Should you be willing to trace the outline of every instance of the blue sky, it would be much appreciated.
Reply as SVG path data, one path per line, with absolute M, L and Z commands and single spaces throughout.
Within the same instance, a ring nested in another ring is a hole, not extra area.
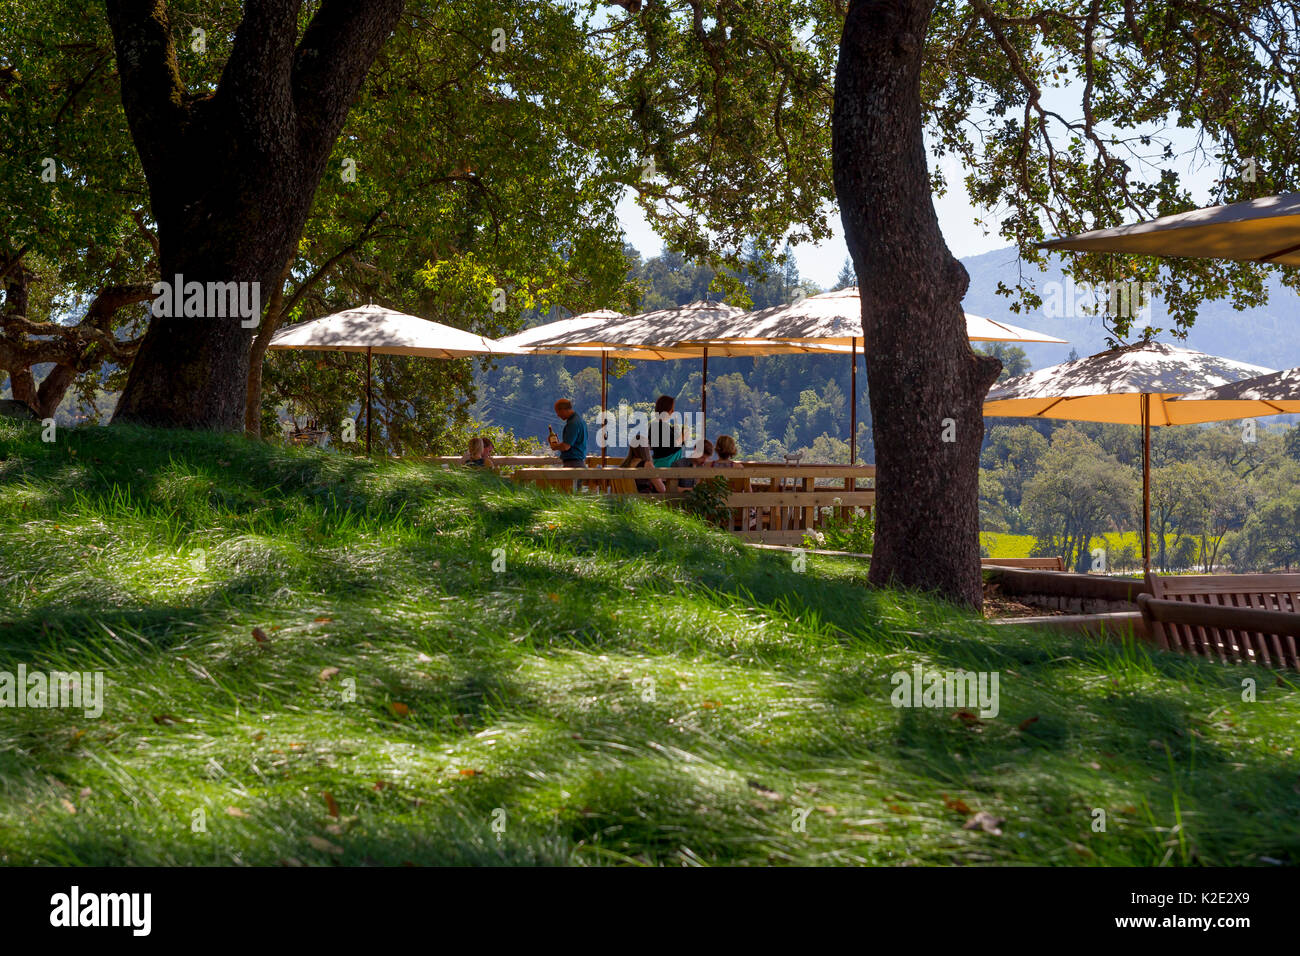
M 981 227 L 975 225 L 976 213 L 965 190 L 961 165 L 957 161 L 945 162 L 941 165 L 949 183 L 949 193 L 935 201 L 939 222 L 951 251 L 959 258 L 976 255 L 1007 246 L 997 234 L 997 219 L 986 214 L 984 218 L 990 222 L 988 235 Z M 802 277 L 816 282 L 824 288 L 832 286 L 848 253 L 837 216 L 833 221 L 835 233 L 834 237 L 818 246 L 802 245 L 794 249 Z M 629 192 L 618 207 L 618 215 L 628 241 L 638 248 L 644 257 L 656 255 L 662 246 L 662 240 L 651 228 Z

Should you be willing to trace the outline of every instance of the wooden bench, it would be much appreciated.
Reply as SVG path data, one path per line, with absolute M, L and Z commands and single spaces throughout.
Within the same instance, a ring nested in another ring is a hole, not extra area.
M 1062 571 L 1066 570 L 1063 558 L 1059 555 L 1049 557 L 1007 558 L 996 559 L 992 558 L 981 558 L 981 565 L 986 567 L 993 566 L 1028 569 Z
M 822 527 L 831 514 L 845 520 L 859 508 L 869 511 L 874 507 L 874 465 L 793 465 L 758 463 L 735 469 L 679 467 L 649 469 L 597 468 L 525 468 L 515 471 L 512 480 L 532 483 L 566 493 L 574 491 L 575 482 L 585 491 L 609 494 L 635 494 L 635 478 L 655 477 L 664 481 L 668 491 L 643 495 L 650 499 L 678 501 L 687 494 L 679 485 L 684 480 L 699 481 L 716 477 L 726 478 L 732 490 L 726 502 L 733 514 L 727 529 L 744 540 L 776 544 L 802 544 L 806 532 Z
M 1242 575 L 1149 576 L 1149 593 L 1138 595 L 1139 608 L 1160 648 L 1228 662 L 1252 662 L 1267 666 L 1300 669 L 1300 655 L 1296 652 L 1300 637 L 1300 574 L 1252 574 Z

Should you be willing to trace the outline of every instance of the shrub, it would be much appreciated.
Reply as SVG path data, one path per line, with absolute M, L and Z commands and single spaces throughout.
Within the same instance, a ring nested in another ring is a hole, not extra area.
M 871 554 L 874 544 L 874 513 L 863 509 L 856 509 L 853 515 L 846 520 L 832 513 L 817 531 L 806 533 L 804 537 L 804 547 L 844 551 L 865 554 Z
M 731 509 L 727 505 L 730 489 L 727 478 L 720 476 L 697 480 L 688 491 L 683 501 L 682 507 L 685 512 L 720 527 L 725 527 L 729 521 Z

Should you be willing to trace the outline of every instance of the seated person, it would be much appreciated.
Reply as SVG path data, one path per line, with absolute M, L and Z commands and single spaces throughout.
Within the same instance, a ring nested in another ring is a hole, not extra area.
M 741 470 L 744 466 L 733 460 L 738 451 L 735 439 L 728 435 L 720 435 L 715 445 L 717 459 L 711 467 Z M 758 514 L 756 508 L 749 508 L 747 512 L 743 509 L 735 509 L 735 519 L 741 528 L 756 530 L 758 526 Z M 734 492 L 747 492 L 752 491 L 749 478 L 728 479 L 730 490 Z
M 715 446 L 717 459 L 712 466 L 718 468 L 742 468 L 741 464 L 733 460 L 738 451 L 735 439 L 728 435 L 720 435 Z
M 705 439 L 699 452 L 688 457 L 684 456 L 678 463 L 679 466 L 694 467 L 710 467 L 714 457 L 714 446 L 712 442 Z M 679 488 L 686 489 L 694 487 L 696 479 L 683 479 L 679 481 Z
M 644 445 L 635 445 L 629 448 L 629 453 L 619 466 L 624 468 L 653 469 L 655 465 L 651 457 L 651 449 Z M 667 490 L 663 480 L 652 477 L 646 478 L 636 478 L 636 487 L 638 492 L 643 493 L 657 492 L 662 493 Z
M 674 408 L 674 400 L 671 396 L 661 395 L 654 404 L 655 416 L 650 425 L 651 438 L 655 443 L 651 450 L 655 467 L 671 467 L 677 464 L 682 455 L 683 436 L 679 425 L 670 421 Z
M 466 455 L 462 459 L 462 464 L 478 467 L 493 467 L 494 465 L 491 455 L 486 449 L 484 438 L 475 437 L 470 440 Z

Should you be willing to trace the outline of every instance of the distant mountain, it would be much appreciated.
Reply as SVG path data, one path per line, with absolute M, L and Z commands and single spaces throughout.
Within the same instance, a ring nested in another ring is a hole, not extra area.
M 1041 292 L 1052 282 L 1063 283 L 1064 277 L 1059 267 L 1052 266 L 1040 273 L 1034 264 L 1021 264 L 1014 246 L 961 260 L 970 274 L 970 286 L 963 302 L 966 311 L 1044 332 L 1068 340 L 1070 345 L 1028 345 L 1023 347 L 1035 369 L 1063 362 L 1073 347 L 1083 357 L 1106 348 L 1105 333 L 1100 317 L 1062 318 L 1012 312 L 1008 307 L 1012 300 L 996 294 L 999 281 L 1011 287 L 1023 280 Z M 1263 307 L 1237 311 L 1229 298 L 1204 304 L 1184 345 L 1204 352 L 1277 369 L 1300 367 L 1300 303 L 1295 292 L 1282 286 L 1275 277 L 1268 282 L 1269 302 Z M 1152 324 L 1167 328 L 1170 324 L 1164 304 L 1156 295 L 1152 305 Z

